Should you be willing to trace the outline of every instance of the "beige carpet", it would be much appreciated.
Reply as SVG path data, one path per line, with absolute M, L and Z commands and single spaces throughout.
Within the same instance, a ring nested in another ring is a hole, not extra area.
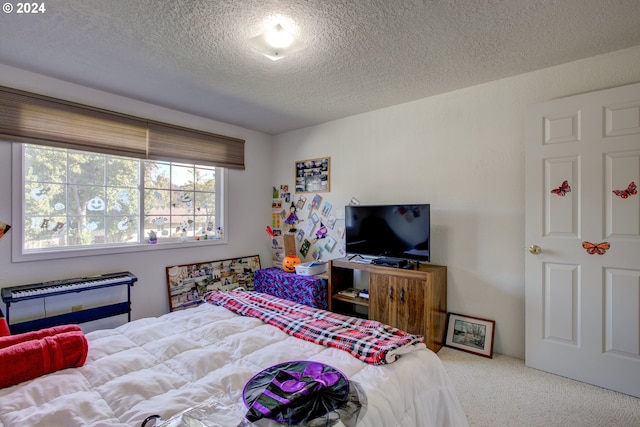
M 471 427 L 528 426 L 551 427 L 555 426 L 640 427 L 640 399 L 526 367 L 523 360 L 497 354 L 491 359 L 449 348 L 444 346 L 438 353 L 449 374 Z

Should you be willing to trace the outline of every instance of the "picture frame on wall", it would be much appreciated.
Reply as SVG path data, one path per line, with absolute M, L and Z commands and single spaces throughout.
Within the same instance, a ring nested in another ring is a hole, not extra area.
M 326 157 L 302 160 L 295 161 L 295 193 L 326 192 L 330 191 L 330 157 Z
M 493 347 L 495 324 L 496 321 L 452 313 L 448 313 L 448 318 L 445 341 L 446 346 L 489 358 L 493 358 Z

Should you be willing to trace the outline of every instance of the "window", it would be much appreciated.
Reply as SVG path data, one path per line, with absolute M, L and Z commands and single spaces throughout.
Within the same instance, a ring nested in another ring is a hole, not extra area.
M 159 239 L 171 237 L 175 237 L 183 240 L 188 237 L 215 237 L 219 227 L 216 223 L 216 168 L 164 162 L 144 161 L 144 219 L 146 232 L 155 232 Z
M 80 249 L 87 250 L 132 247 L 148 246 L 149 237 L 154 233 L 159 244 L 177 243 L 186 240 L 216 238 L 216 231 L 223 226 L 221 213 L 223 168 L 162 161 L 142 160 L 105 154 L 28 144 L 14 144 L 15 148 L 20 151 L 22 163 L 22 204 L 21 216 L 24 227 L 22 238 L 22 254 L 61 252 Z

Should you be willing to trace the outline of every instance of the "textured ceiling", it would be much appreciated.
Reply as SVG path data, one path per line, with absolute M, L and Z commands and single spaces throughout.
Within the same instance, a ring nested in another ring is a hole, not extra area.
M 0 63 L 75 83 L 256 130 L 274 134 L 425 97 L 640 44 L 640 0 L 414 0 L 45 0 L 46 12 L 39 14 L 0 13 Z M 280 16 L 305 44 L 305 49 L 275 62 L 253 51 L 247 42 Z

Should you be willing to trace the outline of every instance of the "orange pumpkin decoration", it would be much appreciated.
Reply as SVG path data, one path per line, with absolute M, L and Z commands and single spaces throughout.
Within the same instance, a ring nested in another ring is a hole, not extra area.
M 300 258 L 296 256 L 287 256 L 283 259 L 282 263 L 282 267 L 284 271 L 289 272 L 295 272 L 295 265 L 300 264 L 301 262 Z

